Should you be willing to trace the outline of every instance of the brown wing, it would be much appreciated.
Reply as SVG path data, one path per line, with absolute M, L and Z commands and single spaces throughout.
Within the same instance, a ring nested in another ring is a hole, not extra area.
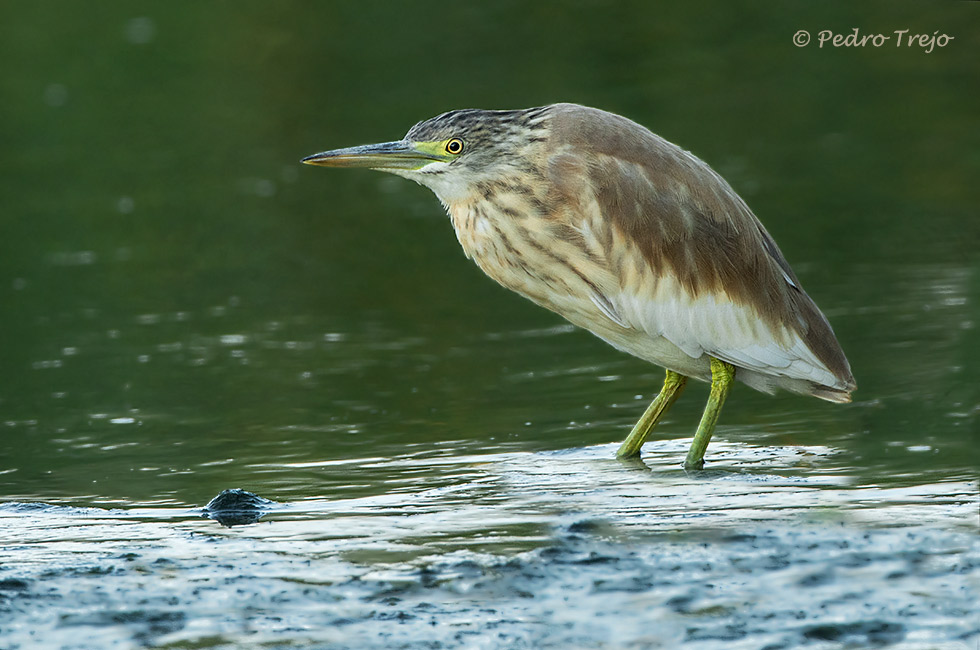
M 656 281 L 639 296 L 624 285 L 617 309 L 636 327 L 655 330 L 695 357 L 698 349 L 743 367 L 813 381 L 816 395 L 841 402 L 855 386 L 849 365 L 826 318 L 807 295 L 773 239 L 744 202 L 724 180 L 702 161 L 624 117 L 574 105 L 557 106 L 552 138 L 558 147 L 571 147 L 592 161 L 588 172 L 597 205 L 616 236 L 641 256 Z

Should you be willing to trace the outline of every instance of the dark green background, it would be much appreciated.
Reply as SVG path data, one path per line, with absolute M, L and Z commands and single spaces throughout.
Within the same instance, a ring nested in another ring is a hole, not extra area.
M 826 445 L 843 451 L 840 471 L 859 483 L 917 484 L 976 477 L 978 394 L 980 106 L 980 12 L 974 2 L 760 3 L 558 3 L 236 2 L 201 3 L 3 3 L 0 14 L 0 497 L 82 503 L 201 503 L 220 489 L 242 485 L 279 500 L 332 495 L 347 479 L 307 465 L 339 458 L 384 457 L 436 449 L 450 455 L 503 447 L 527 450 L 584 446 L 620 440 L 658 387 L 661 371 L 624 356 L 585 333 L 567 331 L 560 319 L 495 286 L 464 258 L 434 196 L 407 181 L 366 171 L 332 172 L 298 165 L 300 157 L 329 148 L 396 139 L 417 121 L 456 107 L 516 108 L 570 100 L 624 114 L 699 155 L 727 178 L 760 216 L 838 333 L 860 386 L 853 404 L 841 407 L 793 396 L 767 397 L 738 386 L 716 435 L 745 445 Z M 848 34 L 856 26 L 862 34 L 906 29 L 955 37 L 945 48 L 841 48 L 817 47 L 819 30 Z M 664 437 L 690 437 L 706 392 L 699 386 L 690 390 L 658 433 Z M 794 47 L 792 35 L 803 28 L 815 37 L 808 47 Z M 384 492 L 380 469 L 359 491 Z

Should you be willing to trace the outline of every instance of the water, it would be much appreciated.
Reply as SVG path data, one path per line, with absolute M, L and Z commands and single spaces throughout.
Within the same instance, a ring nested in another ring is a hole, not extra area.
M 13 619 L 5 630 L 8 647 L 34 647 L 37 638 L 65 647 L 109 647 L 112 643 L 172 647 L 593 647 L 787 648 L 794 647 L 966 647 L 977 635 L 976 594 L 980 557 L 975 531 L 975 484 L 968 481 L 910 488 L 853 485 L 827 447 L 767 449 L 722 442 L 713 454 L 727 469 L 689 475 L 676 467 L 685 444 L 660 444 L 644 463 L 624 464 L 613 460 L 614 444 L 550 452 L 519 451 L 464 455 L 433 450 L 386 458 L 317 463 L 326 480 L 374 486 L 383 474 L 387 486 L 373 495 L 317 497 L 271 505 L 261 523 L 229 529 L 201 517 L 197 509 L 158 506 L 109 509 L 9 503 L 1 508 L 4 555 L 16 557 L 16 576 L 0 581 L 6 613 Z M 264 463 L 266 470 L 309 470 L 312 463 Z
M 796 11 L 616 4 L 454 6 L 212 4 L 175 10 L 110 3 L 83 9 L 40 3 L 6 8 L 1 22 L 0 278 L 0 648 L 796 648 L 976 649 L 980 640 L 977 419 L 980 409 L 976 337 L 980 275 L 975 94 L 980 14 L 970 5 L 827 4 Z M 434 197 L 410 183 L 378 174 L 303 168 L 297 159 L 327 148 L 394 139 L 419 119 L 462 106 L 517 107 L 574 100 L 625 113 L 710 161 L 754 207 L 834 326 L 859 381 L 854 403 L 842 407 L 790 395 L 764 396 L 738 385 L 726 405 L 703 472 L 687 473 L 680 466 L 707 395 L 704 385 L 689 386 L 635 464 L 615 461 L 616 447 L 659 387 L 663 371 L 625 356 L 493 284 L 464 259 Z M 797 29 L 945 30 L 957 38 L 934 52 L 795 48 Z M 206 503 L 230 487 L 273 501 L 258 523 L 226 527 L 201 515 Z

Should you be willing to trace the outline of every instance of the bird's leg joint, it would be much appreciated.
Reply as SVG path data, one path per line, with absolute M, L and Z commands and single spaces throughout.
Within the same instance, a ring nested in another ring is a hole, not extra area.
M 733 365 L 709 356 L 712 379 L 712 385 L 718 384 L 725 387 L 730 386 L 734 380 L 736 369 Z
M 667 370 L 664 385 L 665 389 L 671 390 L 675 390 L 685 384 L 687 380 L 687 377 L 671 370 Z

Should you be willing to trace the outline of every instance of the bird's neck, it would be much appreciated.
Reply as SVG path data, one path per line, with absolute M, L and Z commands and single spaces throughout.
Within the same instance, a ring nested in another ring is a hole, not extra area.
M 496 230 L 487 213 L 487 206 L 483 205 L 483 200 L 476 197 L 469 197 L 465 200 L 443 201 L 448 213 L 459 243 L 467 257 L 478 262 L 489 254 L 495 249 L 497 244 L 494 240 L 493 235 Z
M 549 309 L 560 311 L 551 299 L 556 286 L 563 293 L 568 293 L 566 283 L 575 281 L 574 276 L 565 281 L 564 276 L 574 275 L 572 271 L 560 264 L 554 270 L 556 277 L 531 271 L 545 267 L 550 249 L 562 247 L 551 240 L 549 216 L 539 209 L 544 204 L 530 189 L 515 185 L 492 188 L 480 187 L 465 200 L 447 202 L 446 206 L 459 242 L 468 258 L 472 259 L 486 274 L 503 286 L 514 291 Z

